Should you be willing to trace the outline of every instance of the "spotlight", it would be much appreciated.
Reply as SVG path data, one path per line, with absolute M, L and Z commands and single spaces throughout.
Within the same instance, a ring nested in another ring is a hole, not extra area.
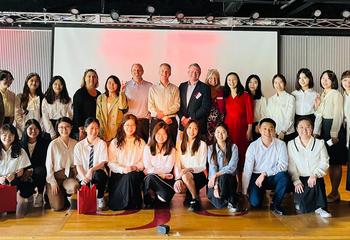
M 184 17 L 185 17 L 184 13 L 180 11 L 178 11 L 175 16 L 179 23 L 182 23 L 184 21 Z
M 345 9 L 342 13 L 342 17 L 345 19 L 349 19 L 350 17 L 350 11 L 346 10 Z
M 75 8 L 71 8 L 70 11 L 71 14 L 76 16 L 79 15 L 79 10 Z
M 7 24 L 13 24 L 15 22 L 14 18 L 10 17 L 11 16 L 6 16 L 4 19 Z
M 206 22 L 212 23 L 213 22 L 215 18 L 213 14 L 209 13 L 211 14 L 209 14 L 204 18 L 208 21 Z
M 118 12 L 119 11 L 117 11 L 113 9 L 112 9 L 110 13 L 110 16 L 112 20 L 117 21 L 118 21 L 120 16 Z
M 317 9 L 313 12 L 314 19 L 315 18 L 319 18 L 321 16 L 322 12 L 321 10 Z
M 149 5 L 148 5 L 146 9 L 147 13 L 151 15 L 155 12 L 155 8 L 153 6 Z
M 259 12 L 253 12 L 250 16 L 251 19 L 254 20 L 258 19 L 260 15 Z

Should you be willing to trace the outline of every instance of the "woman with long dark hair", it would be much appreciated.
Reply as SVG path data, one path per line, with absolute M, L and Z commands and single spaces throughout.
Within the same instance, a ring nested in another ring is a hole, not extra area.
M 51 80 L 48 88 L 45 94 L 45 96 L 42 102 L 42 112 L 43 124 L 46 132 L 49 133 L 52 139 L 56 137 L 56 133 L 55 128 L 57 120 L 63 117 L 67 117 L 72 118 L 73 114 L 72 103 L 71 99 L 68 93 L 65 81 L 62 76 L 54 76 Z
M 24 175 L 32 178 L 34 185 L 37 189 L 37 194 L 34 200 L 34 207 L 43 207 L 43 196 L 44 188 L 46 184 L 46 169 L 45 165 L 46 157 L 48 146 L 50 142 L 50 138 L 47 134 L 43 133 L 40 125 L 38 121 L 34 119 L 29 119 L 26 123 L 22 137 L 20 142 L 22 147 L 26 152 L 29 158 L 31 163 L 30 167 L 25 169 Z
M 159 201 L 169 203 L 175 193 L 173 188 L 174 180 L 173 169 L 176 157 L 176 152 L 170 134 L 169 126 L 164 121 L 160 121 L 154 126 L 149 144 L 145 147 L 143 155 L 144 169 L 145 176 L 144 181 L 144 202 L 147 208 L 153 206 L 156 201 Z
M 228 127 L 224 124 L 219 124 L 216 128 L 214 133 L 215 135 L 214 141 L 212 145 L 208 147 L 208 161 L 209 165 L 208 186 L 208 190 L 207 192 L 209 201 L 213 204 L 214 207 L 219 208 L 227 207 L 230 212 L 236 212 L 238 203 L 236 193 L 237 181 L 235 176 L 238 160 L 238 149 L 236 145 L 232 143 L 228 135 Z
M 231 141 L 238 146 L 239 158 L 237 169 L 238 187 L 238 192 L 241 192 L 242 173 L 244 165 L 245 155 L 249 143 L 252 139 L 252 126 L 254 118 L 253 111 L 253 103 L 252 99 L 248 93 L 244 91 L 244 88 L 237 73 L 231 71 L 226 77 L 224 89 L 225 109 L 225 118 L 224 122 L 228 127 L 228 131 Z
M 260 120 L 266 117 L 267 111 L 267 101 L 265 97 L 263 96 L 262 91 L 261 81 L 259 76 L 254 74 L 251 74 L 247 79 L 245 87 L 245 91 L 251 96 L 254 102 L 254 117 L 252 134 L 253 136 L 253 140 L 256 140 L 260 136 L 258 124 Z
M 178 143 L 176 148 L 177 152 L 175 168 L 175 177 L 176 181 L 174 185 L 175 192 L 179 193 L 183 192 L 187 187 L 185 200 L 183 205 L 188 206 L 188 211 L 193 211 L 200 210 L 201 206 L 199 197 L 199 193 L 200 189 L 206 185 L 207 181 L 206 176 L 204 172 L 206 170 L 207 150 L 207 144 L 201 140 L 200 134 L 199 123 L 197 120 L 190 119 L 185 127 L 182 141 Z
M 142 181 L 144 177 L 143 171 L 144 167 L 143 162 L 143 155 L 145 144 L 144 140 L 137 135 L 137 118 L 131 114 L 124 115 L 124 117 L 122 122 L 117 131 L 116 138 L 110 143 L 108 151 L 109 153 L 109 161 L 108 165 L 111 171 L 111 174 L 109 182 L 109 207 L 111 210 L 134 209 L 140 209 L 142 206 L 142 198 L 141 191 Z
M 34 119 L 38 121 L 41 126 L 42 122 L 41 106 L 44 95 L 42 92 L 42 87 L 41 80 L 40 76 L 36 73 L 31 73 L 26 77 L 22 93 L 17 95 L 15 107 L 15 116 L 16 126 L 20 133 L 23 133 L 26 121 L 30 119 Z
M 122 86 L 118 77 L 112 75 L 107 78 L 105 86 L 105 93 L 97 97 L 96 112 L 96 117 L 99 121 L 101 125 L 100 130 L 100 134 L 101 138 L 107 142 L 109 142 L 116 136 L 117 130 L 123 118 L 123 111 L 127 109 L 127 102 L 125 92 L 125 86 Z

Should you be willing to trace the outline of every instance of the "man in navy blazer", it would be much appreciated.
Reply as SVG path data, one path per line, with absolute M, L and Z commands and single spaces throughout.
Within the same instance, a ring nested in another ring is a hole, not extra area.
M 178 114 L 180 121 L 179 130 L 182 131 L 190 119 L 194 119 L 198 121 L 200 126 L 200 131 L 202 135 L 205 135 L 207 128 L 207 118 L 209 114 L 211 106 L 211 96 L 210 87 L 204 83 L 199 80 L 201 72 L 201 67 L 196 63 L 194 63 L 189 66 L 188 72 L 188 76 L 189 80 L 180 84 L 179 88 L 180 94 L 180 109 Z

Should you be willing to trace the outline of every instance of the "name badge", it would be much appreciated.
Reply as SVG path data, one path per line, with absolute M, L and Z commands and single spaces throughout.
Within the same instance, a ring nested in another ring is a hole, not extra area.
M 199 99 L 202 95 L 199 91 L 195 96 L 196 99 Z

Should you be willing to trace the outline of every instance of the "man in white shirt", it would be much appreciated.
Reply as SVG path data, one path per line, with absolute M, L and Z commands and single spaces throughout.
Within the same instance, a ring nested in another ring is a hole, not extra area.
M 285 194 L 291 186 L 290 178 L 287 173 L 288 165 L 288 158 L 286 146 L 284 142 L 276 138 L 275 137 L 275 132 L 276 124 L 271 118 L 264 118 L 259 123 L 259 130 L 261 137 L 252 143 L 250 145 L 247 150 L 242 180 L 243 188 L 243 194 L 249 196 L 249 202 L 252 207 L 260 207 L 263 201 L 263 197 L 266 189 L 275 190 L 275 193 L 273 197 L 273 201 L 270 207 L 272 212 L 278 215 L 283 215 L 283 210 L 281 207 L 281 203 Z
M 162 63 L 159 70 L 160 78 L 159 83 L 155 84 L 149 89 L 148 102 L 148 109 L 151 114 L 152 119 L 151 117 L 150 133 L 158 122 L 162 120 L 168 124 L 170 132 L 170 136 L 174 144 L 176 143 L 176 140 L 178 128 L 178 123 L 176 119 L 176 114 L 179 110 L 180 106 L 180 99 L 179 90 L 177 86 L 169 82 L 169 78 L 171 74 L 171 66 L 167 63 Z
M 132 80 L 128 81 L 125 86 L 125 93 L 127 98 L 128 104 L 128 113 L 136 116 L 138 120 L 138 124 L 137 129 L 138 134 L 147 144 L 149 136 L 149 125 L 150 115 L 148 109 L 148 95 L 149 89 L 152 85 L 152 83 L 145 81 L 142 77 L 144 71 L 142 65 L 138 63 L 134 63 L 131 68 Z

